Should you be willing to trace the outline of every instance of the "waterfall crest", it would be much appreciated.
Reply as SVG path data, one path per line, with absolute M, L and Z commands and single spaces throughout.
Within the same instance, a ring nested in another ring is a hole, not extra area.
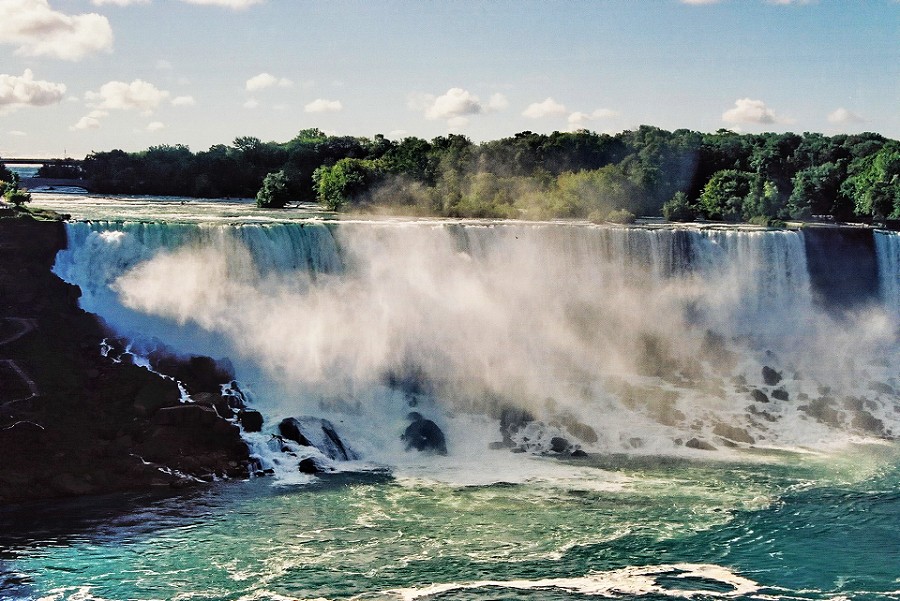
M 896 422 L 898 299 L 898 236 L 878 233 L 873 244 L 882 302 L 868 303 L 838 317 L 821 305 L 821 282 L 810 276 L 808 234 L 795 231 L 681 227 L 608 227 L 570 224 L 456 223 L 422 221 L 221 225 L 120 222 L 70 223 L 69 248 L 58 256 L 55 272 L 83 289 L 82 304 L 125 335 L 155 337 L 181 351 L 230 356 L 269 421 L 300 414 L 322 415 L 349 430 L 354 446 L 370 457 L 403 456 L 399 435 L 411 406 L 436 420 L 448 434 L 448 447 L 485 449 L 505 408 L 516 407 L 535 417 L 545 430 L 531 430 L 529 447 L 546 450 L 553 435 L 566 436 L 587 449 L 667 452 L 684 447 L 826 444 L 851 432 L 866 436 L 891 436 Z M 763 367 L 778 375 L 779 383 L 768 382 Z

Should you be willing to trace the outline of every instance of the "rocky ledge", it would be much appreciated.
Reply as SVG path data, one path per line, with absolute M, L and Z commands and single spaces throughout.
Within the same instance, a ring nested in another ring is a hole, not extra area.
M 189 486 L 224 478 L 244 478 L 250 474 L 251 460 L 238 426 L 221 413 L 227 401 L 219 397 L 217 380 L 227 379 L 227 370 L 212 369 L 194 392 L 206 402 L 184 404 L 175 381 L 124 361 L 101 354 L 101 342 L 107 335 L 98 319 L 78 308 L 79 289 L 63 282 L 51 272 L 56 253 L 66 245 L 65 227 L 61 221 L 39 221 L 24 213 L 0 215 L 0 505 L 45 498 Z M 188 369 L 211 362 L 195 358 L 186 364 Z M 176 359 L 168 358 L 171 369 L 180 369 Z

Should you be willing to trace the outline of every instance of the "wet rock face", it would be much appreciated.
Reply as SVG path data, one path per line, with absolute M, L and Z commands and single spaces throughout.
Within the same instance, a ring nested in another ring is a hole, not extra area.
M 414 450 L 421 452 L 428 452 L 441 455 L 447 455 L 447 448 L 444 434 L 434 421 L 425 418 L 417 412 L 413 412 L 409 416 L 412 422 L 406 429 L 401 438 L 405 442 L 407 451 Z
M 151 365 L 155 370 L 165 374 L 181 382 L 190 394 L 201 393 L 219 393 L 223 386 L 234 380 L 234 369 L 230 362 L 226 359 L 215 360 L 210 357 L 200 356 L 179 357 L 161 350 L 152 352 L 149 357 Z
M 262 430 L 263 422 L 263 418 L 260 412 L 255 410 L 245 410 L 247 409 L 239 411 L 237 418 L 246 432 L 259 432 Z
M 347 444 L 343 441 L 332 423 L 328 420 L 310 416 L 284 418 L 279 424 L 278 429 L 281 436 L 302 446 L 313 447 L 319 450 L 323 454 L 331 459 L 341 461 L 356 460 L 361 457 Z
M 213 409 L 200 405 L 182 405 L 176 384 L 145 369 L 101 355 L 101 341 L 108 336 L 97 319 L 78 308 L 79 289 L 63 282 L 50 271 L 57 252 L 66 246 L 65 226 L 59 222 L 41 222 L 25 219 L 0 219 L 0 319 L 3 323 L 0 358 L 21 367 L 37 393 L 25 402 L 5 404 L 8 390 L 0 386 L 0 457 L 15 457 L 16 461 L 0 461 L 0 504 L 64 496 L 88 495 L 190 485 L 223 477 L 240 478 L 248 476 L 249 453 L 237 426 L 219 417 Z M 218 370 L 216 380 L 226 373 Z
M 764 366 L 762 369 L 762 375 L 764 382 L 767 386 L 774 386 L 778 384 L 782 379 L 782 375 L 778 372 L 772 368 L 768 366 Z

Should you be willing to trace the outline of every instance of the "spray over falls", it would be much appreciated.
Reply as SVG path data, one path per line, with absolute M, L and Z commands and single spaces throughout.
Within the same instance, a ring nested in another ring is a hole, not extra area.
M 406 454 L 401 437 L 411 407 L 442 426 L 450 454 L 485 453 L 489 443 L 535 452 L 592 451 L 670 453 L 686 446 L 704 450 L 729 446 L 828 446 L 853 436 L 890 437 L 899 433 L 900 235 L 881 232 L 805 231 L 697 228 L 602 227 L 568 224 L 346 222 L 327 224 L 313 222 L 229 225 L 123 222 L 70 223 L 69 248 L 57 257 L 56 272 L 83 290 L 82 304 L 126 336 L 158 339 L 180 352 L 228 356 L 270 425 L 285 417 L 307 414 L 330 419 L 365 459 L 393 464 Z M 853 284 L 839 289 L 843 270 L 854 271 Z M 851 249 L 833 256 L 826 250 L 838 242 Z

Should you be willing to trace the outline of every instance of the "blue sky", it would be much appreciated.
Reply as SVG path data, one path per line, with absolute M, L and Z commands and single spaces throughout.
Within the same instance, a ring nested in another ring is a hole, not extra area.
M 478 141 L 503 137 L 525 130 L 544 132 L 582 128 L 612 133 L 648 124 L 670 129 L 821 132 L 829 134 L 873 131 L 900 139 L 900 2 L 894 0 L 624 0 L 505 2 L 239 0 L 0 0 L 0 156 L 83 156 L 92 150 L 140 150 L 156 144 L 187 144 L 195 151 L 245 135 L 285 142 L 303 128 L 317 127 L 334 134 L 432 137 L 454 131 Z

